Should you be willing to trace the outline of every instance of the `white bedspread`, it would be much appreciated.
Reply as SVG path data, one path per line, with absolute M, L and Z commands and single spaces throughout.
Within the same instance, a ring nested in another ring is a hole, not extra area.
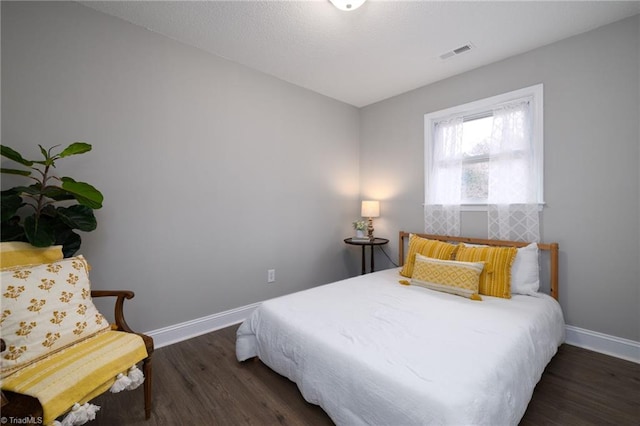
M 257 356 L 272 369 L 294 381 L 307 401 L 321 406 L 337 425 L 424 425 L 428 424 L 473 425 L 518 424 L 544 369 L 564 339 L 564 322 L 559 304 L 548 295 L 537 297 L 516 295 L 509 300 L 484 296 L 480 302 L 415 286 L 400 286 L 398 270 L 392 269 L 337 282 L 264 302 L 237 330 L 236 357 L 241 361 Z

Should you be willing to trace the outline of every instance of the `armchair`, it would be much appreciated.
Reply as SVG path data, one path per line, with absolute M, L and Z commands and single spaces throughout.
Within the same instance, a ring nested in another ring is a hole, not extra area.
M 2 417 L 24 424 L 50 424 L 61 415 L 68 413 L 62 424 L 80 424 L 95 417 L 95 413 L 99 408 L 87 402 L 110 389 L 113 393 L 123 389 L 133 389 L 143 380 L 146 419 L 150 418 L 152 402 L 152 355 L 154 348 L 153 339 L 149 336 L 133 331 L 124 318 L 124 301 L 135 297 L 132 291 L 89 290 L 88 265 L 82 256 L 54 261 L 47 259 L 45 264 L 14 265 L 7 268 L 2 264 L 1 354 L 2 394 Z M 109 324 L 93 305 L 92 298 L 114 297 L 114 324 Z M 143 376 L 134 365 L 142 360 Z

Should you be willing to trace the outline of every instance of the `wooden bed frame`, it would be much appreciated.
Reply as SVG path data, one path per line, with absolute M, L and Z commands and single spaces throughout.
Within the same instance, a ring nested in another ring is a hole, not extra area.
M 412 233 L 401 231 L 399 233 L 399 264 L 401 267 L 404 263 L 405 241 L 412 234 L 429 239 L 447 242 L 464 243 L 494 246 L 499 246 L 514 247 L 518 248 L 526 246 L 531 243 L 524 242 L 500 240 L 494 240 L 473 238 L 452 236 L 448 236 L 418 233 Z M 550 258 L 550 294 L 554 299 L 558 300 L 558 261 L 559 247 L 558 243 L 538 243 L 538 248 L 543 251 L 548 251 Z

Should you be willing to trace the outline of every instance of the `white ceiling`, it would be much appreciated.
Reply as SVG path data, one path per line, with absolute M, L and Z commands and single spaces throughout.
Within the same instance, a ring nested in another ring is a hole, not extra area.
M 238 1 L 80 1 L 84 5 L 128 21 L 179 41 L 352 105 L 361 107 L 425 85 L 595 28 L 640 13 L 640 1 L 406 1 L 369 0 L 356 11 L 340 12 L 327 0 L 287 1 Z M 442 61 L 440 55 L 470 42 L 475 48 L 468 52 Z

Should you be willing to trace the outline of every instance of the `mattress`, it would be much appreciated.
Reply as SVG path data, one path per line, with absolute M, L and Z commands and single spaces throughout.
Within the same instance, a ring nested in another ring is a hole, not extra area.
M 306 400 L 322 407 L 336 424 L 343 425 L 517 424 L 523 415 L 544 369 L 564 339 L 564 323 L 561 309 L 556 300 L 542 293 L 536 296 L 514 295 L 510 300 L 484 296 L 482 302 L 415 286 L 400 286 L 398 269 L 390 269 L 325 285 L 263 302 L 237 330 L 236 353 L 239 362 L 257 356 L 273 370 L 295 382 Z

